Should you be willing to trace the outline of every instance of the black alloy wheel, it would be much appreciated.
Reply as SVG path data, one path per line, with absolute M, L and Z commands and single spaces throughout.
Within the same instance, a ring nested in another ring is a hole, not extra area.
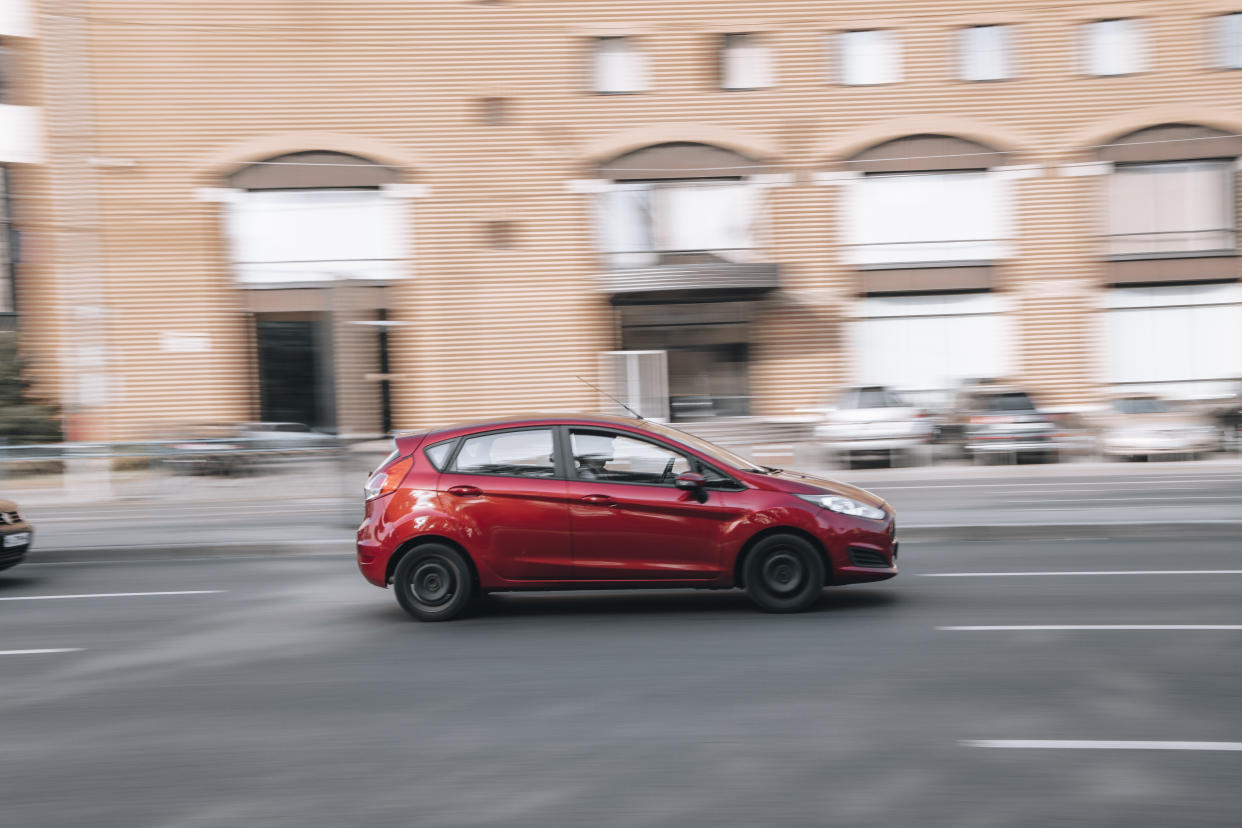
M 743 567 L 743 582 L 748 595 L 763 611 L 776 613 L 799 612 L 807 610 L 817 602 L 825 585 L 825 567 L 822 555 L 810 542 L 798 536 L 789 534 L 774 534 L 759 541 L 748 554 Z
M 424 621 L 444 621 L 459 617 L 470 606 L 475 590 L 472 571 L 464 556 L 452 547 L 437 543 L 428 543 L 417 547 L 404 555 L 397 567 L 394 576 L 394 588 L 398 602 L 406 612 L 416 619 Z

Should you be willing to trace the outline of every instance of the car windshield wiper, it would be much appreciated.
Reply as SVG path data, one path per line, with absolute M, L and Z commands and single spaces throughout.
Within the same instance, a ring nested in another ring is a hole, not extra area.
M 765 466 L 761 468 L 764 474 L 775 474 L 780 473 L 784 471 L 783 469 L 769 466 Z

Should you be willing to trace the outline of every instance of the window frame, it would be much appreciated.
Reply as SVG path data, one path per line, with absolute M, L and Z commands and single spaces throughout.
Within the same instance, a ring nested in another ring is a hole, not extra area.
M 1015 48 L 1016 38 L 1013 31 L 1018 27 L 1007 23 L 985 23 L 957 27 L 954 32 L 956 63 L 956 80 L 968 83 L 996 83 L 1012 80 L 1017 77 Z M 966 33 L 980 29 L 994 29 L 999 31 L 1004 40 L 1003 47 L 1003 74 L 995 77 L 969 77 L 967 71 L 970 53 L 967 48 L 969 35 Z
M 758 91 L 768 89 L 775 85 L 774 80 L 773 57 L 771 50 L 762 33 L 750 31 L 736 31 L 719 34 L 717 47 L 718 61 L 718 86 L 720 91 L 731 92 Z M 729 54 L 732 43 L 736 43 L 738 38 L 745 38 L 752 47 L 757 46 L 763 56 L 759 80 L 764 81 L 760 84 L 736 85 L 729 85 Z
M 637 45 L 638 37 L 626 34 L 600 35 L 589 38 L 588 63 L 588 83 L 591 94 L 604 96 L 641 94 L 650 90 L 649 75 L 645 54 Z M 634 75 L 636 79 L 635 88 L 623 89 L 603 89 L 600 82 L 601 74 L 599 70 L 600 56 L 600 47 L 606 41 L 626 42 L 630 56 L 636 63 Z
M 1225 71 L 1235 71 L 1242 70 L 1242 9 L 1217 14 L 1209 18 L 1210 23 L 1208 37 L 1211 55 L 1210 66 L 1214 69 Z M 1228 22 L 1232 19 L 1236 19 L 1239 32 L 1237 63 L 1230 63 L 1228 59 L 1231 44 L 1227 38 L 1227 30 Z
M 1080 23 L 1080 72 L 1085 76 L 1097 78 L 1111 78 L 1133 76 L 1148 72 L 1150 67 L 1148 40 L 1148 33 L 1145 18 L 1137 17 L 1110 17 L 1093 19 Z M 1133 39 L 1131 45 L 1134 51 L 1129 60 L 1130 66 L 1126 71 L 1104 73 L 1095 71 L 1096 57 L 1095 51 L 1097 26 L 1110 23 L 1126 23 L 1131 26 Z
M 898 30 L 893 28 L 877 27 L 866 28 L 843 29 L 830 34 L 829 39 L 831 45 L 830 68 L 836 85 L 850 87 L 867 87 L 895 85 L 903 80 L 902 61 L 902 45 Z M 889 79 L 876 81 L 852 82 L 847 81 L 847 49 L 843 47 L 849 36 L 864 33 L 882 33 L 891 38 L 888 48 L 888 55 L 891 65 L 887 66 Z
M 444 468 L 439 470 L 441 474 L 452 474 L 479 477 L 487 477 L 526 480 L 568 480 L 561 444 L 556 431 L 559 426 L 553 425 L 532 425 L 530 426 L 517 426 L 493 429 L 488 429 L 461 435 L 455 438 L 456 443 L 445 463 Z M 527 475 L 472 471 L 468 471 L 455 468 L 458 457 L 466 442 L 472 438 L 527 431 L 542 431 L 551 431 L 552 438 L 553 475 L 549 477 L 539 477 Z
M 572 445 L 572 433 L 583 432 L 612 437 L 624 437 L 641 442 L 645 442 L 687 458 L 691 467 L 689 471 L 703 474 L 702 469 L 706 468 L 721 476 L 724 480 L 708 482 L 705 488 L 710 491 L 744 491 L 747 487 L 730 474 L 723 471 L 714 464 L 708 462 L 686 447 L 678 447 L 657 437 L 608 427 L 583 424 L 560 425 L 561 434 L 558 457 L 564 457 L 568 481 L 575 482 L 665 488 L 676 488 L 675 482 L 664 483 L 612 480 L 587 480 L 578 476 Z

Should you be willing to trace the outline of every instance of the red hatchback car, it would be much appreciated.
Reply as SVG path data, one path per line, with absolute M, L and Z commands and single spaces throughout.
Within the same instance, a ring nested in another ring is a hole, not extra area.
M 885 580 L 898 574 L 894 514 L 883 499 L 847 484 L 755 465 L 747 460 L 686 433 L 650 421 L 600 415 L 534 417 L 484 423 L 396 437 L 396 448 L 365 485 L 366 515 L 357 532 L 358 564 L 366 580 L 379 587 L 393 586 L 399 603 L 413 617 L 427 621 L 457 618 L 480 594 L 496 591 L 607 588 L 743 588 L 759 607 L 769 612 L 797 612 L 813 606 L 825 585 Z

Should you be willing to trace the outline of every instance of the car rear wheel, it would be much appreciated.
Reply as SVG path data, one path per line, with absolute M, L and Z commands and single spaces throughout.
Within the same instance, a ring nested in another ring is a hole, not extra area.
M 464 556 L 452 547 L 437 543 L 429 543 L 417 547 L 406 554 L 399 563 L 394 574 L 394 588 L 398 602 L 404 610 L 416 619 L 424 621 L 445 621 L 461 616 L 471 605 L 475 590 L 472 572 Z
M 763 611 L 777 613 L 802 612 L 813 606 L 820 597 L 825 583 L 825 569 L 823 559 L 819 552 L 811 543 L 796 535 L 777 534 L 761 539 L 749 553 L 743 566 L 743 580 L 747 594 Z

